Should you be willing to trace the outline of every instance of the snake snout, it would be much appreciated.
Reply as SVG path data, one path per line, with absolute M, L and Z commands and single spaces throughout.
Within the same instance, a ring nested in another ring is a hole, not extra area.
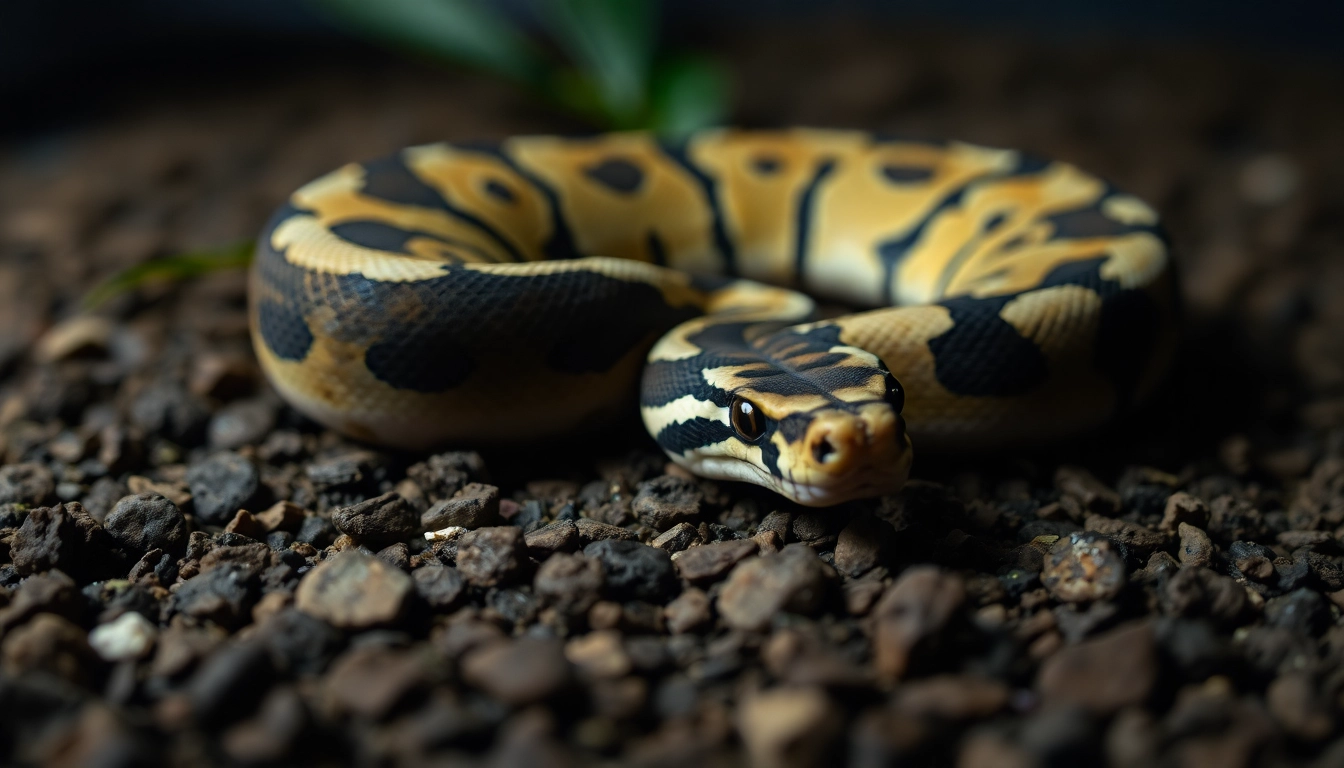
M 815 468 L 829 474 L 841 474 L 854 463 L 857 457 L 863 454 L 869 443 L 869 435 L 865 424 L 859 417 L 844 415 L 816 419 L 808 430 L 806 437 L 807 455 Z

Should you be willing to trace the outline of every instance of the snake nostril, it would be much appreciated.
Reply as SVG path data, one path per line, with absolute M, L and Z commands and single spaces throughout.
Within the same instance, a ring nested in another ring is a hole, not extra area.
M 837 456 L 837 451 L 833 445 L 827 437 L 821 437 L 813 446 L 813 454 L 817 463 L 822 464 L 826 463 Z

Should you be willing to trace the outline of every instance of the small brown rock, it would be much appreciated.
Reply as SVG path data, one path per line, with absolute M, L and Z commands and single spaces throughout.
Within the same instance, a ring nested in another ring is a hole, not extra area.
M 1190 618 L 1208 618 L 1224 628 L 1236 626 L 1245 618 L 1249 608 L 1249 601 L 1246 590 L 1231 578 L 1204 568 L 1193 567 L 1180 569 L 1167 580 L 1160 595 L 1161 603 L 1165 614 Z
M 651 543 L 653 547 L 664 550 L 670 553 L 681 552 L 693 546 L 699 539 L 699 534 L 697 528 L 686 522 L 681 522 L 671 527 L 654 539 Z
M 476 586 L 491 587 L 508 583 L 520 576 L 527 557 L 522 530 L 513 526 L 483 527 L 463 534 L 458 542 L 457 567 L 467 581 Z
M 568 661 L 576 667 L 582 676 L 588 679 L 611 679 L 623 677 L 632 671 L 632 663 L 623 646 L 621 633 L 609 629 L 594 631 L 569 640 L 565 646 L 565 655 Z
M 879 565 L 890 549 L 895 539 L 895 531 L 890 524 L 885 521 L 869 515 L 860 515 L 851 520 L 840 533 L 834 550 L 835 566 L 841 572 L 851 577 L 857 577 Z
M 914 717 L 935 718 L 945 721 L 961 721 L 991 717 L 1004 709 L 1009 701 L 1010 689 L 1000 681 L 985 678 L 968 676 L 941 675 L 908 682 L 898 687 L 893 695 L 892 706 L 904 715 Z
M 765 530 L 759 532 L 753 536 L 751 540 L 756 543 L 760 554 L 771 554 L 779 552 L 784 546 L 784 539 L 780 534 L 773 530 Z
M 1125 521 L 1093 514 L 1086 518 L 1084 526 L 1085 530 L 1102 534 L 1130 548 L 1138 559 L 1144 560 L 1153 553 L 1168 546 L 1168 536 L 1153 531 L 1146 527 Z
M 1147 622 L 1134 622 L 1057 651 L 1042 664 L 1035 684 L 1047 705 L 1064 704 L 1078 706 L 1101 715 L 1108 715 L 1125 707 L 1144 704 L 1157 678 L 1157 655 L 1152 626 Z
M 580 547 L 580 535 L 573 521 L 569 520 L 560 520 L 525 534 L 524 541 L 529 554 L 539 560 L 544 560 L 551 554 L 557 552 L 574 552 Z
M 1179 559 L 1182 566 L 1208 566 L 1212 561 L 1214 553 L 1214 547 L 1208 535 L 1201 529 L 1188 523 L 1182 522 L 1177 525 L 1180 539 Z
M 1120 495 L 1101 482 L 1089 471 L 1080 467 L 1064 465 L 1058 468 L 1055 477 L 1055 486 L 1063 494 L 1077 499 L 1085 509 L 1096 514 L 1112 516 L 1119 512 L 1121 505 Z
M 1126 584 L 1126 572 L 1124 560 L 1110 539 L 1098 533 L 1074 533 L 1056 542 L 1049 554 L 1041 580 L 1054 598 L 1064 602 L 1080 602 L 1111 599 L 1117 596 Z
M 571 678 L 570 668 L 561 642 L 548 638 L 524 637 L 519 639 L 491 643 L 467 653 L 461 664 L 462 677 L 469 684 L 482 690 L 491 696 L 507 704 L 521 706 L 538 702 L 557 692 L 568 684 Z
M 1259 582 L 1266 582 L 1276 575 L 1273 563 L 1269 558 L 1259 555 L 1253 555 L 1235 560 L 1234 565 L 1246 578 Z
M 413 692 L 427 683 L 426 664 L 420 654 L 378 646 L 354 647 L 335 661 L 324 679 L 326 707 L 336 714 L 352 714 L 373 720 L 383 719 Z
M 361 629 L 391 624 L 401 617 L 413 587 L 412 579 L 403 572 L 372 556 L 351 548 L 324 562 L 303 577 L 296 592 L 296 606 L 300 610 L 339 628 Z
M 754 694 L 743 700 L 738 713 L 738 728 L 753 765 L 759 768 L 791 768 L 827 764 L 826 758 L 843 730 L 844 719 L 839 710 L 823 691 L 815 687 L 779 688 Z
M 777 554 L 752 558 L 738 564 L 731 573 L 718 600 L 718 611 L 729 626 L 746 631 L 760 631 L 767 627 L 777 613 L 784 611 L 808 614 L 819 608 L 825 587 L 822 565 L 811 548 L 802 543 L 787 546 Z
M 306 515 L 302 507 L 289 501 L 280 501 L 263 511 L 254 515 L 255 519 L 265 532 L 284 531 L 293 533 L 298 531 Z
M 86 634 L 82 628 L 57 615 L 42 613 L 7 634 L 0 649 L 5 671 L 10 675 L 17 675 L 30 670 L 41 670 L 77 684 L 82 684 L 87 680 L 90 670 L 96 662 L 96 657 L 88 644 Z
M 1288 672 L 1275 679 L 1266 690 L 1266 702 L 1272 715 L 1284 729 L 1295 737 L 1308 742 L 1318 742 L 1330 736 L 1334 731 L 1335 719 L 1329 702 L 1319 693 L 1311 676 L 1303 672 Z
M 664 475 L 639 484 L 636 495 L 631 504 L 631 509 L 640 522 L 662 532 L 673 526 L 696 518 L 700 515 L 703 496 L 695 482 L 684 478 L 670 475 Z
M 339 507 L 332 512 L 332 522 L 338 530 L 360 543 L 374 549 L 380 549 L 394 543 L 411 538 L 419 532 L 419 520 L 413 508 L 394 491 L 347 507 Z
M 922 645 L 929 644 L 943 630 L 965 601 L 965 587 L 960 577 L 934 566 L 915 566 L 906 570 L 886 592 L 873 610 L 875 621 L 873 643 L 874 662 L 881 677 L 889 682 L 901 678 L 908 668 L 911 655 Z
M 265 531 L 262 525 L 257 522 L 252 514 L 247 509 L 239 509 L 225 528 L 226 533 L 235 533 L 256 540 L 264 538 Z
M 581 543 L 585 545 L 597 541 L 612 539 L 617 539 L 635 541 L 639 538 L 634 532 L 618 526 L 600 522 L 589 518 L 580 518 L 574 521 L 579 534 Z
M 689 548 L 679 554 L 674 563 L 681 577 L 693 583 L 704 585 L 715 582 L 721 578 L 740 561 L 757 553 L 758 548 L 755 542 L 750 540 L 736 540 L 713 543 Z
M 1171 533 L 1176 532 L 1180 523 L 1186 523 L 1202 529 L 1207 525 L 1209 518 L 1209 510 L 1202 500 L 1185 492 L 1177 492 L 1169 496 L 1165 505 L 1163 517 L 1159 525 L 1159 530 Z
M 711 621 L 710 600 L 705 591 L 695 588 L 688 588 L 664 608 L 664 616 L 668 630 L 673 634 L 683 634 L 707 625 Z
M 564 613 L 580 614 L 589 610 L 599 599 L 605 579 L 603 567 L 597 560 L 576 554 L 558 553 L 552 555 L 538 568 L 534 581 L 534 589 L 537 595 L 547 600 Z
M 437 530 L 450 527 L 462 527 L 473 530 L 477 528 L 496 525 L 500 522 L 500 491 L 496 486 L 479 483 L 469 483 L 451 497 L 434 505 L 421 515 L 420 520 L 421 527 L 426 530 Z

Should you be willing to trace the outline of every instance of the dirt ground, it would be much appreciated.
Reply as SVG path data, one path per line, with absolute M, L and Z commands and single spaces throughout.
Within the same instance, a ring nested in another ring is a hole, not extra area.
M 1168 387 L 1146 411 L 1105 433 L 1034 455 L 916 458 L 915 479 L 900 495 L 823 511 L 799 509 L 755 489 L 691 480 L 671 469 L 637 430 L 618 427 L 585 449 L 456 450 L 430 456 L 381 452 L 318 429 L 281 404 L 260 377 L 247 339 L 243 274 L 149 287 L 80 316 L 78 298 L 108 274 L 153 257 L 248 239 L 295 186 L 340 164 L 421 142 L 581 129 L 491 81 L 410 64 L 329 61 L 220 83 L 150 87 L 97 121 L 0 147 L 0 762 L 57 764 L 518 764 L 755 765 L 1214 766 L 1344 765 L 1344 300 L 1344 75 L 1303 57 L 1101 43 L 1034 44 L 854 25 L 756 31 L 718 48 L 737 73 L 739 124 L 846 126 L 1011 146 L 1076 162 L 1151 201 L 1164 215 L 1179 255 L 1188 337 Z M 421 533 L 456 523 L 474 530 L 457 540 L 427 543 Z

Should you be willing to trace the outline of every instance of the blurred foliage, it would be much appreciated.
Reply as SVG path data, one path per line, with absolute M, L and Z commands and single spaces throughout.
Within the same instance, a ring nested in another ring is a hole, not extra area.
M 85 310 L 93 310 L 113 297 L 155 281 L 173 282 L 213 272 L 246 268 L 250 263 L 255 245 L 254 241 L 243 241 L 220 248 L 196 251 L 150 260 L 121 271 L 97 286 L 85 296 L 82 303 Z
M 603 129 L 648 129 L 673 138 L 722 121 L 726 117 L 729 92 L 727 73 L 708 57 L 686 53 L 662 54 L 657 46 L 658 3 L 654 0 L 530 0 L 541 34 L 537 36 L 515 17 L 500 12 L 494 0 L 310 0 L 315 6 L 352 31 L 382 40 L 395 47 L 498 76 Z M 93 309 L 112 297 L 155 280 L 180 280 L 215 271 L 244 268 L 250 261 L 254 243 L 249 242 L 161 258 L 122 271 L 92 290 L 83 302 L 86 309 Z
M 658 3 L 653 0 L 530 0 L 538 28 L 535 34 L 517 18 L 500 12 L 493 0 L 309 0 L 352 31 L 380 39 L 395 46 L 499 76 L 604 129 L 647 129 L 674 136 L 721 122 L 726 115 L 729 91 L 726 72 L 705 56 L 663 53 L 658 50 Z

